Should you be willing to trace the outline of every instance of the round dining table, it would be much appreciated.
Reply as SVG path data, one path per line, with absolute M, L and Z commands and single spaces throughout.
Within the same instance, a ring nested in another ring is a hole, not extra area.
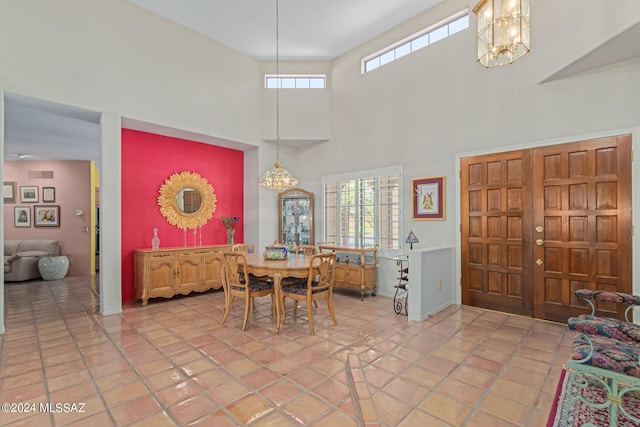
M 262 254 L 258 253 L 246 254 L 247 260 L 247 271 L 257 277 L 266 276 L 273 278 L 276 304 L 276 332 L 279 334 L 285 307 L 281 305 L 281 299 L 280 295 L 282 283 L 282 279 L 287 277 L 302 278 L 308 277 L 309 273 L 309 266 L 312 257 L 308 255 L 289 253 L 288 258 L 283 260 L 265 259 Z

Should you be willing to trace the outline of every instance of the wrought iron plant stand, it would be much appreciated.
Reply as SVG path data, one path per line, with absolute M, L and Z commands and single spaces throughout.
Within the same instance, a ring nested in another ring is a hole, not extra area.
M 408 255 L 401 255 L 394 258 L 398 267 L 398 271 L 399 275 L 397 279 L 399 283 L 393 287 L 396 289 L 394 297 L 394 310 L 396 314 L 408 315 L 408 287 L 407 289 L 408 281 Z

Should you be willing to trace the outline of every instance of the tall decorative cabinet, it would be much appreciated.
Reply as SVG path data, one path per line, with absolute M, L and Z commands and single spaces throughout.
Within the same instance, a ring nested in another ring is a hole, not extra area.
M 159 249 L 160 250 L 144 249 L 136 250 L 134 254 L 135 296 L 146 305 L 149 298 L 160 297 L 170 298 L 177 294 L 187 294 L 195 291 L 199 292 L 222 287 L 222 267 L 224 262 L 223 251 L 232 249 L 227 244 L 218 246 L 205 246 Z
M 279 193 L 279 236 L 280 242 L 286 245 L 290 250 L 300 245 L 314 245 L 313 214 L 313 193 L 299 188 L 292 188 Z

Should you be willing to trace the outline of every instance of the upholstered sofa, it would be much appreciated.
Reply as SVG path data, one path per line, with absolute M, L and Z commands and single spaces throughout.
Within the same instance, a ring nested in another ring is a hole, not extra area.
M 38 260 L 44 256 L 55 256 L 60 255 L 60 244 L 57 240 L 37 239 L 27 239 L 23 240 L 4 240 L 4 281 L 22 281 L 40 278 L 41 276 L 38 267 Z

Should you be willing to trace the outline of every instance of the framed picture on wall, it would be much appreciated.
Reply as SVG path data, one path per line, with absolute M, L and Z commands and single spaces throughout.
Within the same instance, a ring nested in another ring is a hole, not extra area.
M 16 182 L 4 182 L 3 185 L 3 189 L 4 203 L 15 203 L 16 201 Z
M 42 187 L 42 202 L 45 203 L 51 203 L 55 202 L 55 187 Z
M 31 211 L 30 207 L 26 206 L 15 206 L 14 209 L 14 227 L 31 227 Z
M 39 202 L 38 191 L 38 186 L 20 186 L 20 202 L 23 203 L 31 203 L 31 202 L 35 203 Z
M 412 191 L 413 220 L 445 220 L 445 176 L 439 177 L 421 178 L 412 180 Z
M 39 205 L 34 207 L 34 227 L 60 227 L 60 207 L 57 205 Z

